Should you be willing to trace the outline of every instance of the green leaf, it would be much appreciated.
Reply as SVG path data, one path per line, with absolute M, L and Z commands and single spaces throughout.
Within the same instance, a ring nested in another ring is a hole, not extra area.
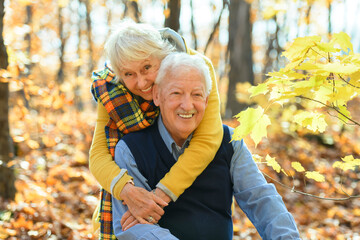
M 267 126 L 271 124 L 269 117 L 264 113 L 264 109 L 259 106 L 256 109 L 252 108 L 248 108 L 244 111 L 241 112 L 235 116 L 240 123 L 240 125 L 234 129 L 234 133 L 232 139 L 235 140 L 241 140 L 246 136 L 250 134 L 250 136 L 254 141 L 256 146 L 260 142 L 262 138 L 267 136 L 267 129 L 266 131 Z
M 275 159 L 276 158 L 273 158 L 268 155 L 265 157 L 266 163 L 267 161 L 267 166 L 269 166 L 273 168 L 276 172 L 280 173 L 281 167 Z
M 323 182 L 325 181 L 325 177 L 323 175 L 316 171 L 307 171 L 305 174 L 306 177 L 310 179 L 312 179 L 318 182 Z

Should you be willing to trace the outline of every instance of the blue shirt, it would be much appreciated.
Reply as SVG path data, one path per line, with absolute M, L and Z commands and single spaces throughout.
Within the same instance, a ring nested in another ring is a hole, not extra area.
M 231 142 L 234 152 L 231 160 L 230 173 L 233 184 L 233 194 L 238 204 L 256 228 L 260 235 L 264 239 L 300 239 L 298 231 L 294 220 L 292 216 L 287 210 L 281 197 L 277 192 L 273 184 L 268 184 L 254 161 L 251 154 L 247 148 L 243 140 Z M 139 224 L 131 228 L 124 232 L 121 229 L 120 219 L 127 209 L 121 202 L 113 197 L 113 220 L 114 232 L 118 239 L 162 239 L 166 240 L 177 239 L 167 230 L 157 225 Z M 134 178 L 135 185 L 146 189 L 151 190 L 146 180 L 138 170 L 133 156 L 125 142 L 121 140 L 117 145 L 115 151 L 115 162 L 122 168 L 127 169 L 129 174 Z M 162 122 L 161 116 L 157 122 L 160 134 L 167 147 L 176 160 L 183 153 L 185 148 L 188 146 L 192 136 L 190 135 L 182 146 L 177 146 Z M 230 128 L 232 135 L 234 129 Z

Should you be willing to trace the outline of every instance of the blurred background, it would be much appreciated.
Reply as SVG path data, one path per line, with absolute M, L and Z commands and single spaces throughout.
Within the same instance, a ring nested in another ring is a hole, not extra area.
M 345 32 L 351 37 L 355 53 L 360 53 L 360 1 L 354 0 L 162 0 L 0 0 L 0 12 L 2 37 L 0 43 L 0 239 L 96 239 L 91 230 L 91 216 L 98 200 L 99 186 L 88 170 L 88 153 L 96 120 L 96 104 L 90 95 L 91 72 L 104 66 L 103 46 L 112 27 L 125 18 L 130 18 L 137 22 L 148 22 L 157 28 L 170 27 L 184 37 L 188 46 L 204 54 L 211 59 L 216 71 L 222 105 L 221 112 L 225 123 L 235 127 L 237 123 L 232 117 L 253 104 L 247 91 L 251 87 L 266 80 L 266 74 L 284 67 L 287 61 L 281 54 L 296 37 L 317 35 L 328 41 L 332 33 Z M 360 130 L 354 126 L 339 126 L 338 122 L 329 122 L 330 130 L 323 134 L 304 134 L 290 133 L 274 123 L 269 130 L 269 136 L 255 148 L 251 139 L 247 142 L 252 152 L 260 155 L 273 154 L 285 166 L 294 160 L 301 162 L 308 169 L 314 169 L 326 175 L 326 180 L 323 184 L 305 180 L 303 176 L 285 177 L 260 164 L 260 169 L 274 179 L 291 188 L 295 187 L 303 192 L 321 197 L 321 199 L 292 192 L 285 187 L 275 183 L 288 208 L 294 215 L 303 239 L 360 239 L 360 202 L 358 197 L 360 189 L 358 169 L 345 177 L 330 167 L 332 163 L 347 154 L 360 157 Z M 240 209 L 236 209 L 234 216 L 234 239 L 261 239 Z M 354 118 L 360 120 L 359 98 L 348 104 Z M 273 109 L 273 118 L 281 110 Z M 326 199 L 335 197 L 338 201 Z

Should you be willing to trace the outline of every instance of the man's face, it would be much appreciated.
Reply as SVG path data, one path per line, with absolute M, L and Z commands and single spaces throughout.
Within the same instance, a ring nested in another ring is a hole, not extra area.
M 154 92 L 153 100 L 156 105 L 160 107 L 161 114 L 165 127 L 178 145 L 181 146 L 187 138 L 198 126 L 203 118 L 208 99 L 205 93 L 205 80 L 198 70 L 192 68 L 185 70 L 177 70 L 177 73 L 172 72 L 167 74 L 160 84 L 154 86 Z

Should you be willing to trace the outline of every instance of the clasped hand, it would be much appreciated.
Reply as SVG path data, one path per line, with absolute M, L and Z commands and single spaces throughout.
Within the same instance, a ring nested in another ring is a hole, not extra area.
M 122 216 L 121 222 L 122 230 L 124 231 L 135 225 L 139 223 L 144 224 L 156 224 L 160 219 L 164 212 L 163 208 L 168 205 L 171 199 L 162 191 L 159 189 L 155 189 L 155 194 L 144 189 L 139 187 L 134 186 L 130 184 L 126 184 L 123 189 L 120 196 L 123 200 L 123 204 L 128 206 L 128 211 Z

